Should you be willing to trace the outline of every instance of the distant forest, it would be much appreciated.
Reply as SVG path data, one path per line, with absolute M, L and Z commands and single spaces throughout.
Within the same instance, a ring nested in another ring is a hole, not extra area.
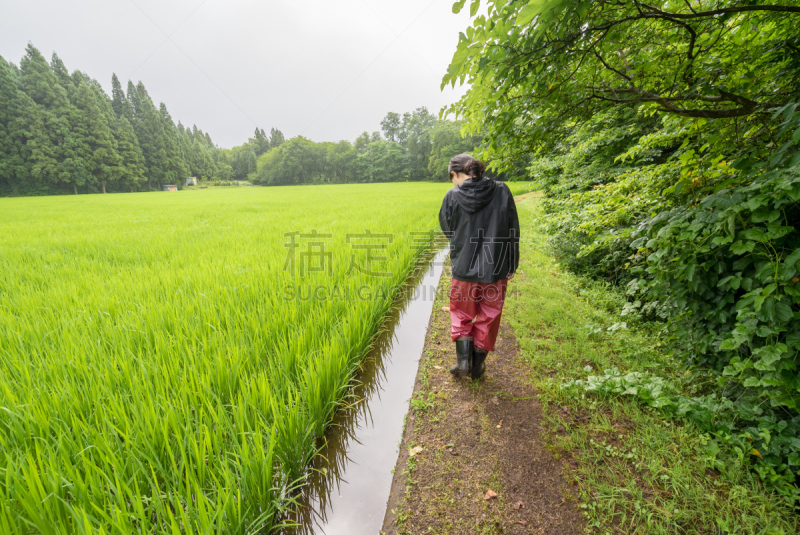
M 247 142 L 231 149 L 220 149 L 203 130 L 174 122 L 164 102 L 156 106 L 142 82 L 128 81 L 125 92 L 116 74 L 112 75 L 112 95 L 106 94 L 98 81 L 77 69 L 71 73 L 54 52 L 50 62 L 30 43 L 18 67 L 0 57 L 0 196 L 150 191 L 168 183 L 181 186 L 190 175 L 202 182 L 248 180 L 255 184 L 273 185 L 424 180 L 445 180 L 448 159 L 459 152 L 472 152 L 481 142 L 482 136 L 461 137 L 461 123 L 439 119 L 422 106 L 410 114 L 388 113 L 381 123 L 381 132 L 364 133 L 353 142 L 314 142 L 299 135 L 286 141 L 281 131 L 272 127 L 269 135 L 259 127 Z
M 299 136 L 278 144 L 266 144 L 262 138 L 251 138 L 249 142 L 232 150 L 233 176 L 248 179 L 255 184 L 270 185 L 338 183 L 361 183 L 403 181 L 446 180 L 449 159 L 460 152 L 472 152 L 481 142 L 482 136 L 461 137 L 461 123 L 439 119 L 422 106 L 412 113 L 401 114 L 389 112 L 381 123 L 382 132 L 363 133 L 352 144 L 348 141 L 330 142 L 315 142 Z
M 0 57 L 0 193 L 7 195 L 24 195 L 148 190 L 166 184 L 180 184 L 191 175 L 205 180 L 226 179 L 232 174 L 224 152 L 215 146 L 208 134 L 195 127 L 188 128 L 174 123 L 164 103 L 156 107 L 142 83 L 129 82 L 125 93 L 116 74 L 112 78 L 112 94 L 110 98 L 95 79 L 77 70 L 70 73 L 55 52 L 49 64 L 35 47 L 29 44 L 18 68 Z

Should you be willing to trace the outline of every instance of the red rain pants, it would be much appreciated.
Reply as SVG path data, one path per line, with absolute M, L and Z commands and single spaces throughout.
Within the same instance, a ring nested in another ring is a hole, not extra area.
M 489 351 L 493 351 L 500 323 L 507 287 L 507 278 L 494 283 L 486 283 L 466 282 L 452 279 L 450 296 L 451 335 L 453 341 L 462 336 L 473 336 L 475 347 Z

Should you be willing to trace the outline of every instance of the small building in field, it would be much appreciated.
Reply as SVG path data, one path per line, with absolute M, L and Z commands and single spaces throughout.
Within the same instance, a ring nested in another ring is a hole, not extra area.
M 197 186 L 197 178 L 195 177 L 188 177 L 186 180 L 185 186 Z
M 176 185 L 162 185 L 162 191 L 178 191 L 178 189 Z

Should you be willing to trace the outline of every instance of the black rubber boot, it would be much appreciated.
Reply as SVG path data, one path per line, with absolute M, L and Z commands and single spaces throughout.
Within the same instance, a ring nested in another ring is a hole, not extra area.
M 471 362 L 473 358 L 474 347 L 473 337 L 460 337 L 455 340 L 457 361 L 455 365 L 450 368 L 450 373 L 457 377 L 465 377 L 471 374 Z
M 474 348 L 473 355 L 471 367 L 471 376 L 473 379 L 477 379 L 481 377 L 485 370 L 485 364 L 484 364 L 488 351 L 478 348 Z

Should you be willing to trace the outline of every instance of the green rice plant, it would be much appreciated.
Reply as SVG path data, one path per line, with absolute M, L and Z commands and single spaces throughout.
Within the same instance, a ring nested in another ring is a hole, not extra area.
M 411 240 L 412 233 L 435 229 L 439 205 L 447 184 L 392 184 L 187 190 L 177 193 L 149 193 L 0 200 L 0 441 L 0 533 L 249 533 L 274 531 L 295 503 L 294 497 L 323 434 L 392 303 L 393 289 L 405 281 L 427 243 L 423 233 Z M 328 238 L 300 240 L 293 250 L 291 240 L 314 232 Z M 371 241 L 380 248 L 355 247 Z

